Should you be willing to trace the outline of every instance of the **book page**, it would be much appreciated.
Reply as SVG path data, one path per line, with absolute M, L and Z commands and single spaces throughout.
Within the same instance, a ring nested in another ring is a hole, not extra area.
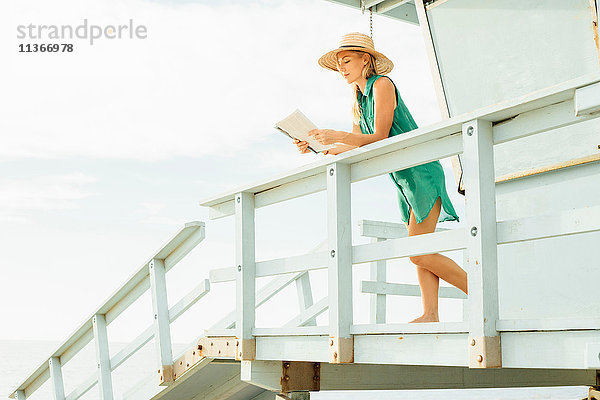
M 335 144 L 327 145 L 322 145 L 313 137 L 308 135 L 308 132 L 313 129 L 317 129 L 316 125 L 309 120 L 298 108 L 291 115 L 276 123 L 276 127 L 280 128 L 294 138 L 308 142 L 310 147 L 316 151 L 321 152 L 335 147 Z

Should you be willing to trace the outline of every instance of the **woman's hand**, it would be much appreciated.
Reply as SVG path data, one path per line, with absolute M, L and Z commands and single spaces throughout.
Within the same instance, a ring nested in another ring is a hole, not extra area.
M 329 145 L 338 142 L 342 142 L 342 133 L 344 132 L 340 132 L 330 129 L 314 129 L 308 132 L 308 136 L 313 136 L 320 144 L 325 145 Z
M 305 153 L 309 153 L 310 151 L 308 148 L 308 142 L 304 141 L 301 141 L 297 139 L 294 139 L 294 142 L 297 146 L 300 152 L 304 154 Z

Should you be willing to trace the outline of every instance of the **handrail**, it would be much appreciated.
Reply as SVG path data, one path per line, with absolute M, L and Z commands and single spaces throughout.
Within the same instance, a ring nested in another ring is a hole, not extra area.
M 43 384 L 50 377 L 49 362 L 52 358 L 58 358 L 62 366 L 67 362 L 80 350 L 93 339 L 92 320 L 97 315 L 106 315 L 106 325 L 111 322 L 150 288 L 148 265 L 152 259 L 164 259 L 165 270 L 169 270 L 205 238 L 205 222 L 193 221 L 186 224 L 168 241 L 162 246 L 140 267 L 99 307 L 43 362 L 36 368 L 34 372 L 9 395 L 10 398 L 16 398 L 18 392 L 27 397 Z
M 477 119 L 489 121 L 503 128 L 499 130 L 497 140 L 495 133 L 494 144 L 516 139 L 541 132 L 536 126 L 524 126 L 523 121 L 527 122 L 529 118 L 523 118 L 524 114 L 538 110 L 561 102 L 572 101 L 576 89 L 600 82 L 600 74 L 595 73 L 573 79 L 532 93 L 456 116 L 434 124 L 422 127 L 412 131 L 363 146 L 332 157 L 323 159 L 248 185 L 243 185 L 218 195 L 202 199 L 198 204 L 210 208 L 210 219 L 218 219 L 233 214 L 233 199 L 236 193 L 249 192 L 256 194 L 255 208 L 320 191 L 325 189 L 322 175 L 326 166 L 333 162 L 353 165 L 366 171 L 359 174 L 352 173 L 352 183 L 395 170 L 427 162 L 428 155 L 419 160 L 409 162 L 398 160 L 397 153 L 394 162 L 373 166 L 375 159 L 383 159 L 385 155 L 391 155 L 406 148 L 427 143 L 431 146 L 438 140 L 450 138 L 461 132 L 462 126 L 466 122 Z M 559 122 L 552 119 L 536 121 L 538 126 L 542 125 L 542 130 L 548 130 L 560 125 L 565 127 L 565 122 Z M 459 141 L 459 147 L 451 150 L 436 148 L 438 159 L 457 154 L 463 151 Z M 298 182 L 304 182 L 303 187 L 298 187 L 291 193 L 281 193 L 285 187 Z M 594 115 L 584 115 L 576 117 L 572 109 L 572 119 L 568 122 L 573 123 L 595 117 Z M 509 129 L 510 125 L 521 124 L 520 129 Z M 519 121 L 508 121 L 516 116 L 520 116 Z M 361 162 L 368 162 L 370 168 L 366 165 L 359 166 Z M 450 141 L 449 145 L 457 143 Z

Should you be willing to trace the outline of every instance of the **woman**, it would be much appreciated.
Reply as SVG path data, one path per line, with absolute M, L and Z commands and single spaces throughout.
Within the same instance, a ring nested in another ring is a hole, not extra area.
M 369 36 L 359 33 L 350 33 L 343 37 L 339 48 L 327 53 L 318 60 L 322 67 L 339 72 L 347 83 L 354 86 L 355 100 L 353 111 L 354 120 L 352 132 L 337 131 L 329 129 L 316 129 L 308 133 L 323 145 L 337 144 L 324 154 L 338 154 L 371 143 L 415 129 L 417 126 L 394 84 L 385 74 L 391 71 L 393 63 L 382 54 L 374 50 L 373 40 Z M 438 221 L 459 220 L 446 191 L 444 173 L 439 161 L 435 161 L 395 172 L 389 174 L 397 188 L 397 196 L 402 220 L 407 225 L 408 235 L 412 236 L 434 232 Z M 467 293 L 467 275 L 454 261 L 440 254 L 430 254 L 410 257 L 411 261 L 416 265 L 423 303 L 423 315 L 410 322 L 438 322 L 438 299 L 439 277 Z M 307 141 L 295 141 L 301 153 L 309 153 Z

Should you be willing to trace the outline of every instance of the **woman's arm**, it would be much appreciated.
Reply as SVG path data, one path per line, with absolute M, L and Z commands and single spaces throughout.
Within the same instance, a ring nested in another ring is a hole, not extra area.
M 309 131 L 309 135 L 314 135 L 317 140 L 323 144 L 341 143 L 353 146 L 358 147 L 378 141 L 387 138 L 389 134 L 393 120 L 394 109 L 396 109 L 395 88 L 392 82 L 388 79 L 379 79 L 373 84 L 375 109 L 375 132 L 371 135 L 359 132 L 351 132 L 337 131 L 326 129 Z
M 336 155 L 353 149 L 359 147 L 354 145 L 342 144 L 338 143 L 335 147 L 329 150 L 327 150 L 325 154 L 331 154 Z M 353 123 L 353 126 L 352 133 L 357 134 L 361 134 L 361 131 L 359 125 Z

